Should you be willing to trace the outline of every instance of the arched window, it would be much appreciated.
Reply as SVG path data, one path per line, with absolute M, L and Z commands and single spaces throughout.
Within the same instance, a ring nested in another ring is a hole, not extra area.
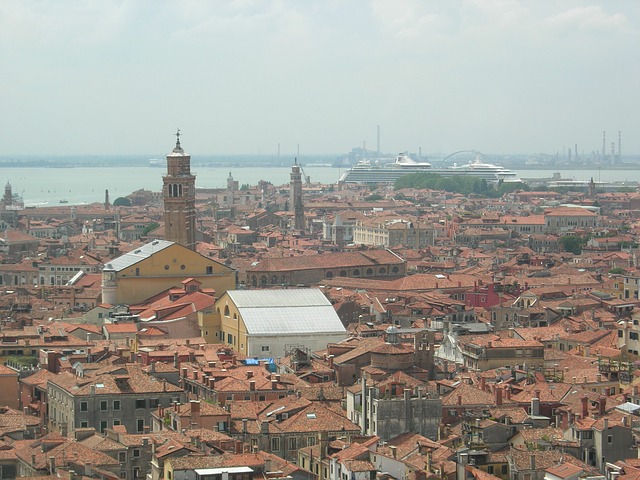
M 326 271 L 325 278 L 330 279 L 332 279 L 334 275 L 333 272 L 329 271 L 327 273 Z
M 395 267 L 392 267 L 392 273 L 398 273 L 399 271 L 398 267 L 397 266 L 393 266 Z
M 366 271 L 366 275 L 369 276 L 373 275 L 373 269 L 369 268 Z
M 261 285 L 266 285 L 267 283 L 267 277 L 263 275 L 260 280 Z
M 342 277 L 346 277 L 347 275 L 347 271 L 345 270 L 341 270 L 340 272 L 340 276 Z
M 277 284 L 278 282 L 277 275 L 273 275 L 271 281 L 272 284 Z
M 384 275 L 385 273 L 386 275 L 386 269 L 383 267 L 382 266 L 379 270 L 379 273 Z
M 236 318 L 238 318 L 236 313 L 233 314 L 233 319 L 236 320 L 238 319 Z
M 224 311 L 224 315 L 229 318 L 230 312 L 228 305 L 225 305 Z
M 253 276 L 252 277 L 251 283 L 253 287 L 257 287 L 257 278 L 255 275 Z
M 359 276 L 360 274 L 360 273 L 359 269 L 354 269 L 353 272 L 353 276 Z

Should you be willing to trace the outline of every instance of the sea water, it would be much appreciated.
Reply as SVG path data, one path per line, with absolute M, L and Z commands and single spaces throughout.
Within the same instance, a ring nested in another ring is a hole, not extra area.
M 56 205 L 60 203 L 79 204 L 97 202 L 103 202 L 105 198 L 105 190 L 109 190 L 109 196 L 111 201 L 140 189 L 159 191 L 163 188 L 162 175 L 166 174 L 166 168 L 145 166 L 83 167 L 49 168 L 39 167 L 20 167 L 4 168 L 0 167 L 0 185 L 10 182 L 13 192 L 21 195 L 26 205 Z M 289 184 L 291 170 L 290 166 L 276 167 L 236 167 L 192 166 L 192 171 L 196 176 L 196 186 L 200 188 L 224 188 L 230 173 L 239 184 L 257 185 L 260 180 L 268 181 L 277 186 Z M 560 173 L 563 179 L 588 180 L 592 177 L 595 181 L 610 182 L 640 182 L 640 170 L 596 170 L 527 170 L 514 168 L 521 178 L 550 178 L 555 172 Z M 309 177 L 312 183 L 335 184 L 346 169 L 325 166 L 303 167 L 305 175 Z

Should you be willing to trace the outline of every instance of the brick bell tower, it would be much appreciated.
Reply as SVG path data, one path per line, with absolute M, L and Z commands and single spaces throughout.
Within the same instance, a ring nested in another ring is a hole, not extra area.
M 290 173 L 290 190 L 289 209 L 294 212 L 294 216 L 293 229 L 300 231 L 304 230 L 304 207 L 302 197 L 302 177 L 301 168 L 297 163 L 297 157 Z
M 165 225 L 165 239 L 182 245 L 194 251 L 196 247 L 195 208 L 195 176 L 190 173 L 190 155 L 185 153 L 180 144 L 180 130 L 178 129 L 176 135 L 176 147 L 166 156 L 167 162 L 167 173 L 163 178 L 164 219 Z

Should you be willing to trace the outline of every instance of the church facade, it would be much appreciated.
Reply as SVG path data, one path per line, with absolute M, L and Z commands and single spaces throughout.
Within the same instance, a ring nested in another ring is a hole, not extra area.
M 183 281 L 189 278 L 199 281 L 202 289 L 213 289 L 218 297 L 228 290 L 234 289 L 236 285 L 236 274 L 235 270 L 177 243 L 164 240 L 154 240 L 133 251 L 116 258 L 106 264 L 102 273 L 102 303 L 114 305 L 123 304 L 130 305 L 140 303 L 161 292 L 171 288 L 180 288 Z

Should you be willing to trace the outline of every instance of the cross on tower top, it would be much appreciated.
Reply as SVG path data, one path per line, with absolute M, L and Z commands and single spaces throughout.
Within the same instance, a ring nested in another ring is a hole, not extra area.
M 177 138 L 176 143 L 176 149 L 180 149 L 181 148 L 180 141 L 180 130 L 181 129 L 177 128 L 177 132 L 174 134 Z

